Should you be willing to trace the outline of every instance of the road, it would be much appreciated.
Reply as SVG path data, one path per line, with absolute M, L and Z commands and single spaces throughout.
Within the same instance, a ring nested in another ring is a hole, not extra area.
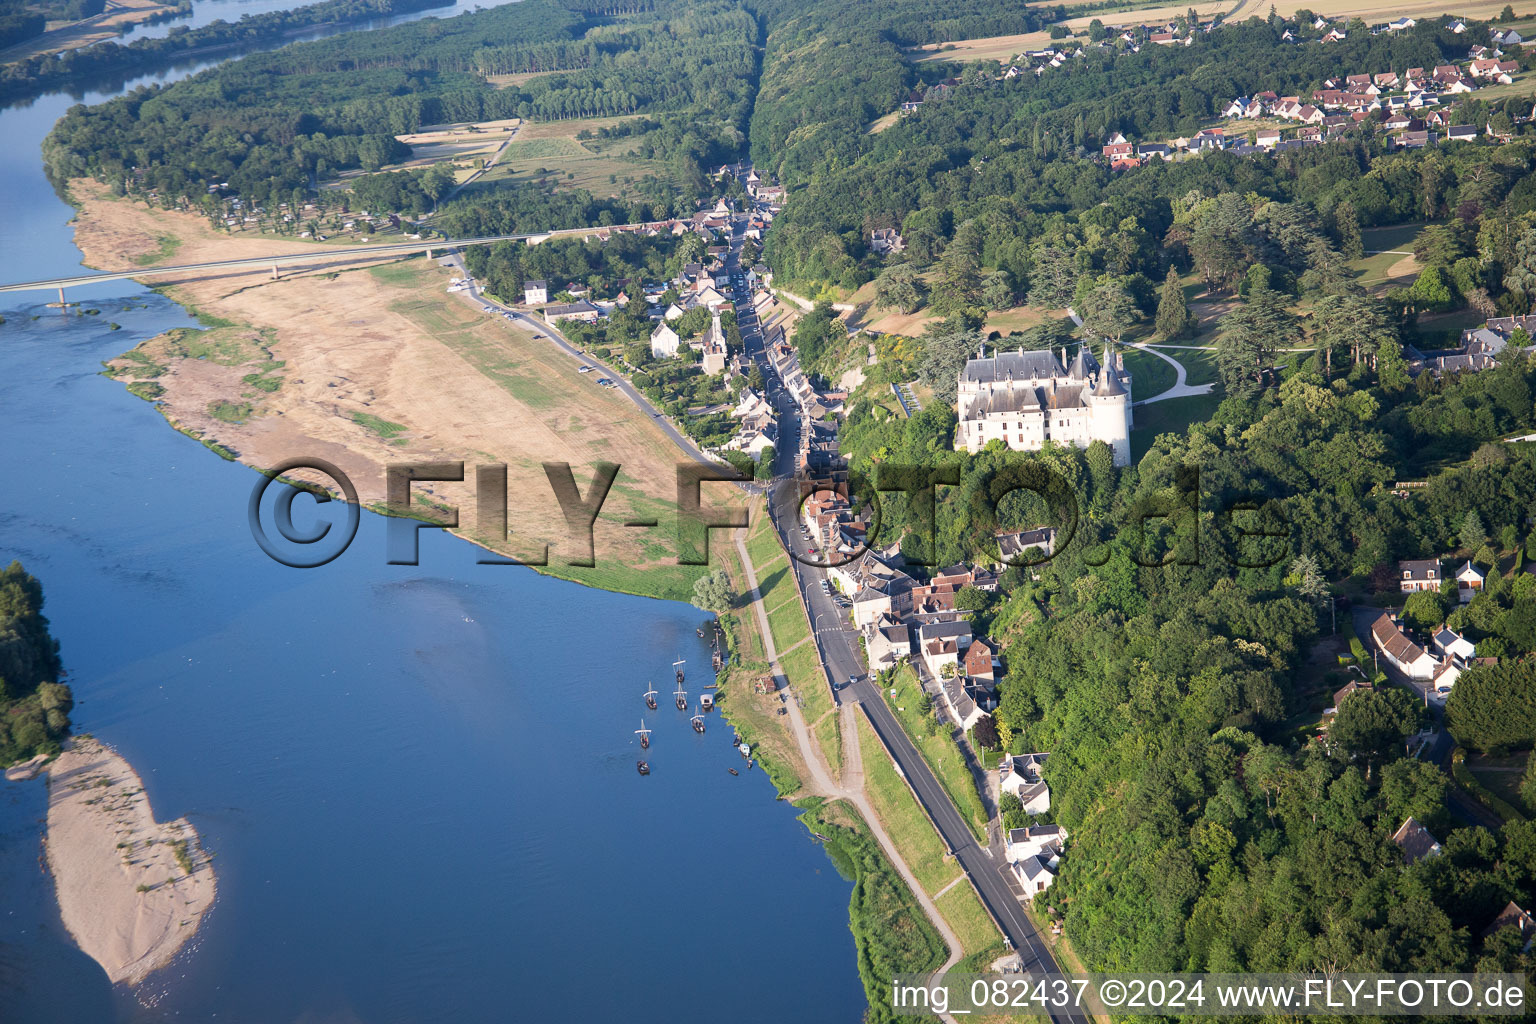
M 1029 972 L 1038 976 L 1061 976 L 1061 968 L 1018 902 L 1018 896 L 1003 864 L 978 843 L 970 829 L 892 713 L 876 684 L 864 676 L 865 663 L 856 632 L 847 626 L 841 606 L 820 587 L 826 573 L 792 559 L 796 580 L 814 627 L 815 639 L 829 678 L 842 682 L 855 677 L 857 681 L 833 691 L 839 705 L 851 697 L 867 711 L 870 721 L 938 829 L 941 836 Z M 745 353 L 760 365 L 766 389 L 780 416 L 775 468 L 780 479 L 791 473 L 801 427 L 799 409 L 784 389 L 765 352 L 762 331 L 744 282 L 737 284 L 743 223 L 734 220 L 726 261 Z M 618 372 L 576 348 L 567 338 L 542 321 L 487 297 L 474 288 L 462 293 L 466 300 L 503 314 L 510 313 L 517 324 L 549 340 L 574 358 L 603 369 L 629 398 L 646 411 L 678 446 L 699 461 L 714 464 Z M 791 488 L 773 497 L 769 511 L 782 542 L 793 553 L 809 558 L 808 544 L 800 531 Z M 1052 1013 L 1055 1024 L 1088 1024 L 1088 1015 L 1076 1011 Z M 448 258 L 468 277 L 459 253 Z
M 1444 701 L 1431 691 L 1431 681 L 1411 679 L 1377 652 L 1376 664 L 1392 683 L 1416 693 L 1427 708 L 1436 732 L 1419 755 L 1420 759 L 1437 766 L 1449 776 L 1451 756 L 1457 744 L 1444 725 Z M 1449 782 L 1446 791 L 1447 804 L 1454 815 L 1469 825 L 1483 827 L 1497 833 L 1502 824 L 1500 817 L 1460 789 L 1454 782 Z M 1352 621 L 1356 633 L 1370 650 L 1377 651 L 1371 635 L 1371 623 L 1382 613 L 1383 609 L 1357 604 L 1351 609 Z

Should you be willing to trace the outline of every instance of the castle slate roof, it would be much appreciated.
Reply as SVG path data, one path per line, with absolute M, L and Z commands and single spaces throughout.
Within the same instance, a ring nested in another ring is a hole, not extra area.
M 1043 379 L 1067 375 L 1054 353 L 1048 350 L 1000 352 L 991 357 L 972 359 L 967 362 L 963 376 L 964 380 L 982 383 L 1011 380 Z

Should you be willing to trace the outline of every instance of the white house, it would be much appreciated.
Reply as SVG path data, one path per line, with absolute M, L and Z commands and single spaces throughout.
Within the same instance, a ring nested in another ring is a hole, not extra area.
M 530 280 L 525 282 L 524 292 L 526 305 L 541 305 L 548 302 L 548 295 L 547 282 L 543 280 Z
M 1060 864 L 1064 842 L 1069 834 L 1058 825 L 1038 825 L 1025 828 L 1008 830 L 1004 837 L 1005 857 L 1015 877 L 1020 883 L 1027 901 L 1050 887 Z
M 1462 604 L 1469 603 L 1483 588 L 1486 577 L 1483 571 L 1468 560 L 1456 572 L 1455 577 L 1457 585 L 1459 600 Z
M 1003 754 L 998 767 L 999 793 L 1010 793 L 1019 798 L 1027 814 L 1043 814 L 1050 809 L 1050 795 L 1048 787 L 1041 777 L 1040 770 L 1048 756 L 1045 752 L 1015 755 Z
M 1406 637 L 1388 614 L 1384 612 L 1372 623 L 1371 630 L 1372 638 L 1386 659 L 1410 678 L 1425 680 L 1432 678 L 1438 665 L 1433 656 Z
M 652 355 L 657 358 L 664 358 L 676 356 L 678 352 L 681 340 L 679 336 L 665 320 L 651 333 L 650 344 Z
M 1469 660 L 1475 655 L 1475 644 L 1447 627 L 1443 627 L 1433 636 L 1434 644 L 1445 656 L 1458 658 L 1464 661 Z
M 959 660 L 971 640 L 971 624 L 964 621 L 925 623 L 918 627 L 918 654 L 924 666 L 934 679 L 944 679 L 946 666 L 951 667 L 953 675 L 959 675 Z
M 1412 28 L 1416 25 L 1416 21 L 1410 17 L 1402 16 L 1388 23 L 1388 31 L 1394 32 L 1407 30 Z

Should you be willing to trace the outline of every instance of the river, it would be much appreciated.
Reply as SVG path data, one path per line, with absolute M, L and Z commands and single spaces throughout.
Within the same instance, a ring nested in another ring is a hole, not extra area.
M 601 592 L 510 567 L 477 565 L 478 549 L 434 530 L 423 532 L 419 567 L 386 565 L 383 521 L 366 512 L 352 549 L 320 570 L 293 570 L 272 562 L 253 544 L 244 509 L 256 476 L 170 429 L 153 408 L 99 373 L 101 361 L 189 318 L 156 294 L 126 282 L 70 292 L 102 315 L 69 315 L 7 295 L 0 332 L 0 561 L 18 558 L 45 583 L 48 613 L 76 694 L 75 728 L 113 744 L 139 769 L 158 818 L 190 817 L 215 857 L 220 897 L 192 945 L 134 995 L 114 989 L 65 934 L 39 855 L 44 784 L 0 784 L 0 1012 L 7 1024 L 169 1020 L 382 1022 L 524 1020 L 717 1021 L 856 1020 L 865 1009 L 846 912 L 850 889 L 760 771 L 745 771 L 719 716 L 700 737 L 667 705 L 652 715 L 651 777 L 636 776 L 636 737 L 648 679 L 668 691 L 672 660 L 686 656 L 693 689 L 708 678 L 708 647 L 694 635 L 702 614 L 687 606 Z M 80 265 L 64 205 L 44 180 L 38 145 L 75 97 L 55 93 L 0 112 L 0 212 L 13 243 L 0 250 L 0 280 L 64 275 Z

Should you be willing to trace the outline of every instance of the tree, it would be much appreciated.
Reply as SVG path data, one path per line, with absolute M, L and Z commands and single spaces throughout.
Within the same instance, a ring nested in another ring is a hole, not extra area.
M 1504 661 L 1497 665 L 1474 665 L 1459 677 L 1446 706 L 1446 723 L 1451 732 L 1462 745 L 1480 751 L 1500 754 L 1516 749 L 1528 748 L 1536 743 L 1536 663 Z
M 717 569 L 695 580 L 692 602 L 695 606 L 705 611 L 718 612 L 729 610 L 735 602 L 735 596 L 728 573 L 723 569 Z
M 1279 294 L 1266 287 L 1252 289 L 1247 301 L 1225 317 L 1217 342 L 1218 367 L 1228 394 L 1251 400 L 1268 384 L 1277 350 L 1295 346 L 1301 339 L 1300 321 L 1284 307 Z
M 759 480 L 767 480 L 773 477 L 773 467 L 776 457 L 776 450 L 774 446 L 768 444 L 762 451 L 756 466 L 755 477 Z
M 1536 296 L 1536 228 L 1528 228 L 1518 237 L 1514 247 L 1514 259 L 1507 269 L 1504 279 L 1505 288 L 1514 293 L 1522 309 L 1529 309 L 1533 296 Z
M 1097 287 L 1087 296 L 1080 314 L 1083 320 L 1082 331 L 1092 339 L 1109 338 L 1116 341 L 1141 318 L 1134 301 L 1123 285 L 1116 281 L 1111 281 Z
M 1396 328 L 1383 305 L 1369 296 L 1356 294 L 1331 294 L 1319 299 L 1315 305 L 1311 322 L 1314 341 L 1323 355 L 1325 373 L 1331 375 L 1335 354 L 1347 353 L 1351 364 L 1373 363 L 1383 343 L 1397 341 Z
M 905 314 L 914 312 L 921 307 L 926 290 L 918 268 L 909 262 L 889 267 L 880 274 L 875 283 L 875 305 L 885 309 L 896 309 Z
M 980 333 L 964 323 L 946 320 L 931 324 L 925 329 L 923 355 L 919 370 L 922 378 L 934 391 L 936 398 L 945 403 L 952 403 L 955 399 L 958 387 L 958 378 L 966 363 L 978 350 L 981 343 Z
M 1177 271 L 1171 266 L 1168 271 L 1160 293 L 1154 326 L 1158 337 L 1164 340 L 1170 340 L 1183 336 L 1194 324 Z
M 1357 691 L 1341 701 L 1329 729 L 1329 738 L 1345 751 L 1370 765 L 1380 764 L 1401 749 L 1405 740 L 1419 730 L 1424 711 L 1413 697 L 1403 689 L 1392 688 L 1375 691 Z
M 1445 599 L 1437 590 L 1422 590 L 1411 593 L 1405 602 L 1402 617 L 1407 623 L 1425 632 L 1444 622 L 1447 609 Z
M 1536 814 L 1536 750 L 1528 756 L 1526 769 L 1519 788 L 1519 793 L 1527 808 L 1532 814 Z
M 1363 241 L 1356 211 L 1353 204 L 1347 201 L 1339 204 L 1334 213 L 1335 229 L 1339 249 L 1347 259 L 1359 259 L 1364 256 Z
M 1070 304 L 1075 294 L 1078 271 L 1075 249 L 1063 244 L 1048 243 L 1040 246 L 1034 253 L 1034 264 L 1030 279 L 1028 302 L 1033 305 L 1056 309 L 1063 308 Z
M 1463 518 L 1459 527 L 1458 536 L 1461 547 L 1474 552 L 1487 543 L 1489 538 L 1482 519 L 1476 509 L 1468 509 Z
M 1302 554 L 1293 560 L 1289 568 L 1286 581 L 1288 585 L 1294 586 L 1300 595 L 1315 604 L 1320 603 L 1329 595 L 1329 588 L 1317 560 L 1309 554 Z
M 1014 285 L 1010 274 L 1005 270 L 997 270 L 987 276 L 983 281 L 981 295 L 982 304 L 992 310 L 1008 309 L 1014 305 L 1015 296 Z

